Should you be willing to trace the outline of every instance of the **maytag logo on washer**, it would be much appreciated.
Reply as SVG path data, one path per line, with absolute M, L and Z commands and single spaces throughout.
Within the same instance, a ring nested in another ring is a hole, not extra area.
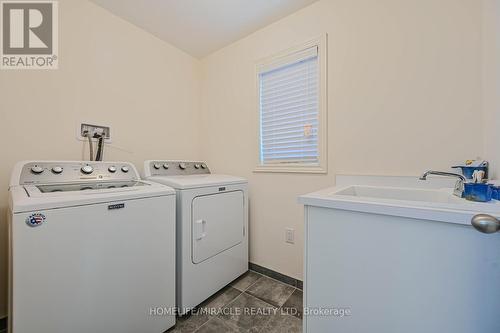
M 40 213 L 34 213 L 32 214 L 26 218 L 26 224 L 31 227 L 36 227 L 41 225 L 45 222 L 46 218 L 46 217 L 44 214 Z
M 0 1 L 1 18 L 2 22 L 1 27 L 1 56 L 0 69 L 58 69 L 58 1 L 9 1 Z
M 123 203 L 118 204 L 108 205 L 108 210 L 112 210 L 121 209 L 125 208 L 125 204 Z

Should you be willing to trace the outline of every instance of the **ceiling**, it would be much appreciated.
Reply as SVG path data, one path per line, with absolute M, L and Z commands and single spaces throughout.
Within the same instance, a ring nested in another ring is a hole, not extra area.
M 245 36 L 318 0 L 90 0 L 102 7 L 153 34 L 163 40 L 196 57 L 201 58 Z

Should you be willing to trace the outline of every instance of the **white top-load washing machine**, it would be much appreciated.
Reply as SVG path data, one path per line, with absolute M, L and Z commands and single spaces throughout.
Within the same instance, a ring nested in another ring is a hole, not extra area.
M 199 304 L 248 270 L 248 210 L 247 181 L 243 178 L 225 175 L 211 174 L 209 168 L 202 162 L 170 161 L 153 160 L 144 162 L 145 176 L 149 180 L 171 186 L 177 190 L 177 301 L 178 310 L 182 315 Z
M 175 307 L 175 191 L 167 186 L 141 180 L 137 171 L 131 163 L 95 162 L 53 162 L 33 161 L 18 163 L 13 172 L 10 186 L 9 243 L 10 252 L 9 273 L 9 331 L 15 333 L 39 332 L 44 333 L 95 333 L 142 332 L 159 333 L 176 324 L 174 315 L 158 315 L 156 308 Z

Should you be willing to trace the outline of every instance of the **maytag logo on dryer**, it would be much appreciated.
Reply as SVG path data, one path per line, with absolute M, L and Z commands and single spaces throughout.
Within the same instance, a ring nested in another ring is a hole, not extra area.
M 10 0 L 8 1 L 0 1 L 1 23 L 0 27 L 1 49 L 0 47 L 1 56 L 0 69 L 58 69 L 58 1 L 14 1 Z
M 46 217 L 44 214 L 40 213 L 34 213 L 32 214 L 26 218 L 26 224 L 31 227 L 36 227 L 41 225 L 45 222 L 46 218 Z

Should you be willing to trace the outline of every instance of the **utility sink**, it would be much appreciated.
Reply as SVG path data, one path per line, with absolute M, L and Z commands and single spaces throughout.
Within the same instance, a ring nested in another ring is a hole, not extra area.
M 357 197 L 400 200 L 436 203 L 459 203 L 463 202 L 463 199 L 457 197 L 448 189 L 428 189 L 406 188 L 385 187 L 375 186 L 350 186 L 332 193 L 332 195 L 337 195 Z
M 389 183 L 386 185 L 380 184 L 347 184 L 328 188 L 312 193 L 300 196 L 298 201 L 307 206 L 312 206 L 387 215 L 406 217 L 461 224 L 470 226 L 472 217 L 481 213 L 488 214 L 500 218 L 500 201 L 494 200 L 485 203 L 468 201 L 453 194 L 454 189 L 450 187 L 436 187 L 430 182 L 424 182 L 405 178 L 390 179 L 382 178 L 378 183 Z M 398 181 L 403 186 L 394 186 Z
M 305 255 L 304 308 L 319 309 L 327 307 L 350 310 L 350 317 L 304 315 L 304 326 L 307 332 L 350 332 L 419 333 L 423 332 L 484 333 L 500 333 L 500 324 L 498 313 L 500 306 L 500 233 L 483 234 L 471 224 L 479 214 L 491 215 L 489 221 L 500 216 L 500 201 L 472 202 L 453 195 L 455 179 L 431 179 L 422 182 L 418 177 L 347 176 L 335 178 L 337 186 L 300 196 L 298 201 L 304 205 Z M 488 219 L 479 217 L 485 224 Z

